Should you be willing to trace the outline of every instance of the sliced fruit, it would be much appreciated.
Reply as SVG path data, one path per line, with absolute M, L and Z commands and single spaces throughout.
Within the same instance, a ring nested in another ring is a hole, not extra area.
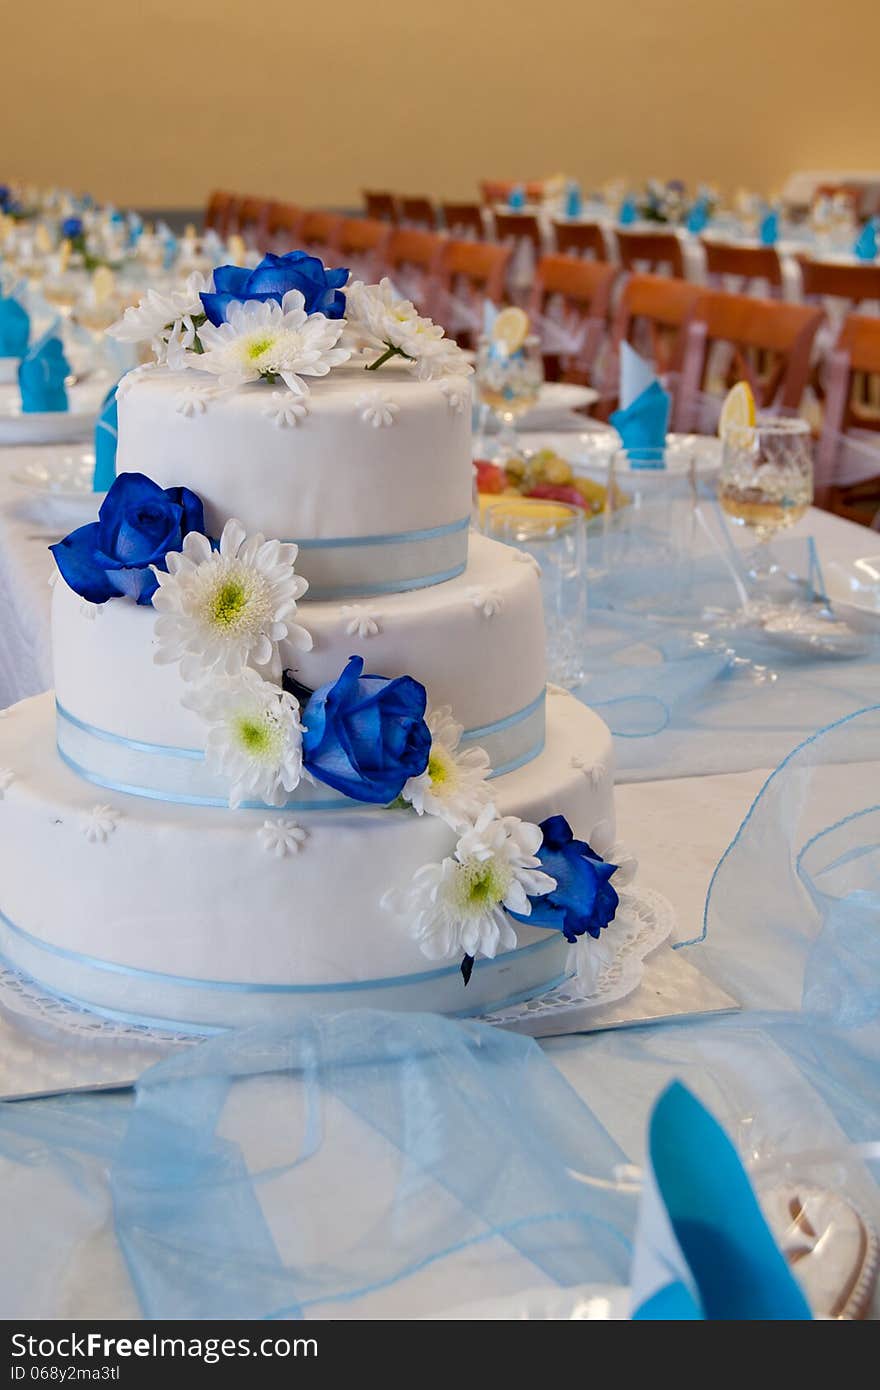
M 520 308 L 513 305 L 502 310 L 498 315 L 492 328 L 492 337 L 498 342 L 503 344 L 509 355 L 519 351 L 526 339 L 529 329 L 529 320 L 527 314 Z
M 501 494 L 508 485 L 508 479 L 503 469 L 488 461 L 479 460 L 475 463 L 478 492 L 486 494 Z
M 754 429 L 756 421 L 756 405 L 750 385 L 747 381 L 740 381 L 731 388 L 724 401 L 718 423 L 718 436 L 723 439 L 732 431 L 736 431 L 737 435 L 747 439 L 747 433 Z

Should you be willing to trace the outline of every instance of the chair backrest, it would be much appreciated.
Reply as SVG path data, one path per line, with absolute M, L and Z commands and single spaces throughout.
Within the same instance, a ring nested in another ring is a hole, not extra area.
M 268 237 L 268 219 L 272 204 L 271 200 L 251 196 L 247 196 L 239 200 L 234 210 L 234 219 L 228 229 L 241 235 L 249 246 L 262 251 L 266 248 Z
M 396 223 L 398 219 L 398 212 L 396 200 L 390 192 L 380 191 L 364 191 L 364 199 L 367 218 L 371 219 Z
M 544 182 L 540 180 L 529 181 L 522 183 L 516 180 L 482 180 L 479 186 L 482 199 L 485 204 L 490 205 L 506 202 L 515 188 L 522 186 L 526 200 L 533 202 L 540 202 L 544 195 Z
M 668 266 L 675 277 L 684 279 L 684 263 L 681 242 L 674 233 L 637 232 L 620 229 L 615 229 L 620 264 L 626 269 L 656 272 L 660 267 Z
M 437 225 L 437 211 L 433 202 L 428 197 L 413 196 L 399 198 L 400 222 L 408 227 L 422 228 L 433 232 Z
M 844 320 L 834 349 L 828 357 L 825 406 L 822 431 L 816 457 L 816 500 L 819 505 L 828 505 L 835 482 L 835 471 L 839 474 L 838 455 L 841 435 L 852 429 L 880 432 L 880 410 L 871 394 L 880 379 L 880 317 L 851 314 Z M 864 468 L 863 478 L 880 471 L 880 463 L 875 469 L 870 454 L 866 460 L 856 458 L 859 473 Z
M 367 218 L 345 218 L 340 225 L 334 244 L 334 249 L 343 261 L 350 264 L 353 278 L 362 280 L 368 283 L 377 281 L 384 273 L 387 263 L 387 249 L 393 230 L 391 223 Z
M 581 376 L 591 372 L 604 339 L 613 286 L 618 270 L 610 264 L 584 260 L 571 256 L 552 253 L 543 255 L 538 262 L 528 310 L 534 323 L 546 325 L 541 331 L 545 354 L 545 367 L 549 356 L 551 369 L 548 375 Z M 574 351 L 569 351 L 564 339 L 571 335 L 576 325 L 583 339 Z M 553 328 L 564 325 L 566 331 L 549 332 Z
M 385 260 L 389 275 L 401 293 L 419 307 L 421 312 L 433 318 L 435 310 L 435 290 L 445 238 L 440 234 L 419 228 L 397 227 L 392 232 L 385 254 Z
M 441 204 L 444 226 L 447 232 L 454 237 L 471 234 L 481 240 L 485 235 L 485 226 L 481 209 L 478 203 L 446 202 Z
M 857 304 L 867 301 L 880 301 L 880 264 L 837 264 L 811 260 L 806 257 L 798 257 L 804 296 L 811 299 L 836 298 Z
M 299 247 L 304 216 L 303 210 L 294 204 L 282 202 L 273 202 L 268 209 L 266 227 L 266 236 L 268 247 L 279 254 Z
M 687 281 L 649 274 L 630 274 L 626 278 L 617 303 L 612 326 L 612 343 L 616 353 L 624 340 L 640 349 L 644 349 L 646 339 L 651 357 L 659 374 L 680 370 L 684 354 L 686 328 L 693 318 L 702 292 L 699 287 Z
M 503 301 L 505 278 L 513 252 L 511 247 L 495 243 L 451 239 L 444 242 L 436 275 L 434 317 L 446 327 L 447 332 L 461 341 L 471 342 L 479 330 L 480 306 L 486 299 L 497 305 Z
M 496 237 L 499 242 L 509 242 L 517 246 L 521 240 L 530 242 L 536 255 L 540 255 L 543 248 L 543 240 L 538 219 L 534 214 L 504 213 L 499 211 L 494 214 Z
M 682 391 L 691 428 L 698 422 L 698 394 L 707 385 L 713 357 L 711 350 L 716 344 L 725 344 L 729 351 L 724 378 L 717 383 L 723 390 L 739 379 L 748 380 L 759 408 L 769 409 L 772 405 L 788 413 L 797 413 L 810 375 L 812 345 L 824 315 L 819 308 L 715 291 L 704 291 L 700 296 L 693 322 L 689 325 L 685 361 L 682 372 Z
M 781 264 L 777 251 L 771 246 L 745 246 L 732 243 L 717 241 L 713 238 L 701 238 L 705 252 L 707 274 L 716 281 L 722 277 L 734 277 L 742 281 L 761 281 L 780 290 L 783 282 Z
M 556 248 L 560 253 L 575 254 L 582 256 L 592 254 L 593 258 L 599 261 L 606 261 L 608 257 L 607 243 L 601 225 L 595 222 L 591 223 L 585 222 L 581 223 L 561 221 L 552 223 Z
M 214 229 L 221 237 L 226 234 L 230 216 L 233 212 L 236 201 L 235 195 L 224 191 L 215 190 L 209 196 L 206 206 L 203 220 L 205 229 Z
M 342 215 L 322 210 L 313 209 L 303 213 L 299 231 L 301 243 L 304 248 L 313 250 L 315 254 L 336 254 L 339 234 L 344 219 Z

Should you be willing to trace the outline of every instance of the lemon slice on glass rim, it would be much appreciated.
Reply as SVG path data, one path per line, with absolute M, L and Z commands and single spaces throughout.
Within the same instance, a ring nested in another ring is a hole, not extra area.
M 492 330 L 492 339 L 503 347 L 508 355 L 518 352 L 523 345 L 529 332 L 529 317 L 520 307 L 510 306 L 500 311 L 495 320 Z
M 743 380 L 735 384 L 727 394 L 722 407 L 718 424 L 718 434 L 722 441 L 726 440 L 736 447 L 747 448 L 753 440 L 756 423 L 756 406 L 754 396 L 749 383 Z

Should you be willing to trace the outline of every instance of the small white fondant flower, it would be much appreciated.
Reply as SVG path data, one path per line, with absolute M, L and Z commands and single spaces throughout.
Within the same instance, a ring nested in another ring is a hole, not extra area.
M 470 402 L 470 393 L 468 388 L 461 377 L 447 377 L 440 381 L 440 388 L 446 399 L 449 409 L 456 414 L 462 414 Z
M 104 843 L 115 830 L 122 813 L 106 804 L 97 804 L 80 816 L 80 829 L 86 840 L 90 843 Z
M 343 605 L 340 609 L 340 615 L 345 625 L 345 633 L 350 636 L 357 636 L 364 639 L 378 635 L 381 630 L 380 615 L 362 605 Z
M 607 768 L 601 761 L 597 762 L 578 754 L 573 754 L 570 760 L 570 765 L 577 770 L 581 771 L 590 782 L 593 788 L 597 788 L 606 776 Z
M 462 749 L 459 745 L 464 728 L 453 720 L 450 706 L 443 706 L 426 714 L 426 722 L 431 734 L 431 747 L 427 769 L 418 777 L 410 778 L 404 786 L 401 795 L 418 813 L 439 816 L 454 829 L 459 830 L 469 822 L 474 821 L 491 798 L 487 778 L 491 769 L 488 754 L 480 747 L 472 746 Z
M 292 393 L 272 392 L 270 399 L 262 412 L 277 428 L 294 427 L 309 414 L 307 400 Z
M 5 794 L 15 779 L 15 774 L 10 768 L 4 767 L 0 767 L 0 801 L 4 798 Z M 5 714 L 5 711 L 0 711 L 0 715 Z
M 377 285 L 366 285 L 357 280 L 346 288 L 347 337 L 358 347 L 376 352 L 376 363 L 387 355 L 397 362 L 402 356 L 423 381 L 447 375 L 467 375 L 473 370 L 458 345 L 445 337 L 443 328 L 427 318 L 420 316 L 412 303 L 398 296 L 390 280 L 385 278 Z
M 484 617 L 490 619 L 502 610 L 504 603 L 503 597 L 497 590 L 486 587 L 473 587 L 467 591 L 467 596 L 470 600 L 474 608 L 481 612 Z
M 225 524 L 218 551 L 203 534 L 191 532 L 184 539 L 182 551 L 167 554 L 168 573 L 154 569 L 159 585 L 152 604 L 159 614 L 154 628 L 158 643 L 154 659 L 161 664 L 180 661 L 183 678 L 189 682 L 212 670 L 233 675 L 249 663 L 262 667 L 276 666 L 278 643 L 286 639 L 299 651 L 311 650 L 312 640 L 307 630 L 293 622 L 298 600 L 306 591 L 308 582 L 294 571 L 298 546 L 265 539 L 259 532 L 248 539 L 241 523 L 233 518 Z
M 293 820 L 280 818 L 265 821 L 258 833 L 261 844 L 265 852 L 270 853 L 279 858 L 297 854 L 308 837 L 306 831 Z
M 536 574 L 540 576 L 542 572 L 540 564 L 534 555 L 527 551 L 518 549 L 514 547 L 509 547 L 513 558 L 517 563 L 527 564 L 532 567 Z
M 192 418 L 198 414 L 203 414 L 207 407 L 208 402 L 216 396 L 215 387 L 202 384 L 188 384 L 181 387 L 175 395 L 175 409 L 186 418 Z
M 605 819 L 596 824 L 588 838 L 589 846 L 607 862 L 618 866 L 612 878 L 612 883 L 616 890 L 627 886 L 635 877 L 638 867 L 638 860 L 626 847 L 623 843 L 615 839 L 612 833 L 610 823 Z
M 197 359 L 199 368 L 218 376 L 222 387 L 234 387 L 262 378 L 272 381 L 282 380 L 297 395 L 307 395 L 309 389 L 304 377 L 327 375 L 332 368 L 347 361 L 351 355 L 350 349 L 337 346 L 345 326 L 345 320 L 329 320 L 321 313 L 306 314 L 304 296 L 297 289 L 286 292 L 281 305 L 276 300 L 233 302 L 228 306 L 226 321 L 218 326 L 207 323 L 200 328 L 199 335 L 204 351 Z
M 375 428 L 392 427 L 399 412 L 399 406 L 380 391 L 375 391 L 362 396 L 358 402 L 362 420 Z
M 434 960 L 481 954 L 493 959 L 498 950 L 516 947 L 516 935 L 505 908 L 529 916 L 531 908 L 528 896 L 541 896 L 555 888 L 555 879 L 541 871 L 536 853 L 542 842 L 541 828 L 512 817 L 499 818 L 490 804 L 460 838 L 453 857 L 419 868 L 407 889 L 386 894 L 381 905 L 400 916 L 425 955 Z
M 210 678 L 186 693 L 183 698 L 184 705 L 199 714 L 209 726 L 205 755 L 209 769 L 229 784 L 229 804 L 233 809 L 245 800 L 256 799 L 268 805 L 282 805 L 299 783 L 302 775 L 302 758 L 300 708 L 295 698 L 275 684 L 264 680 L 254 670 L 246 669 L 235 676 Z

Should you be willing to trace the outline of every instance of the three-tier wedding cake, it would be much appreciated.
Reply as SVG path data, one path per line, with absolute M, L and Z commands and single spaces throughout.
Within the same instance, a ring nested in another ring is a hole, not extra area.
M 94 521 L 57 543 L 52 629 L 56 690 L 13 707 L 0 722 L 0 956 L 46 991 L 120 1019 L 207 1029 L 353 1005 L 473 1014 L 546 991 L 568 977 L 614 915 L 623 871 L 615 861 L 611 734 L 595 713 L 545 681 L 540 577 L 532 557 L 472 532 L 471 388 L 464 354 L 387 285 L 349 284 L 347 275 L 297 251 L 249 271 L 227 266 L 167 297 L 152 291 L 114 330 L 129 341 L 152 340 L 156 361 L 130 372 L 119 385 L 117 477 Z

